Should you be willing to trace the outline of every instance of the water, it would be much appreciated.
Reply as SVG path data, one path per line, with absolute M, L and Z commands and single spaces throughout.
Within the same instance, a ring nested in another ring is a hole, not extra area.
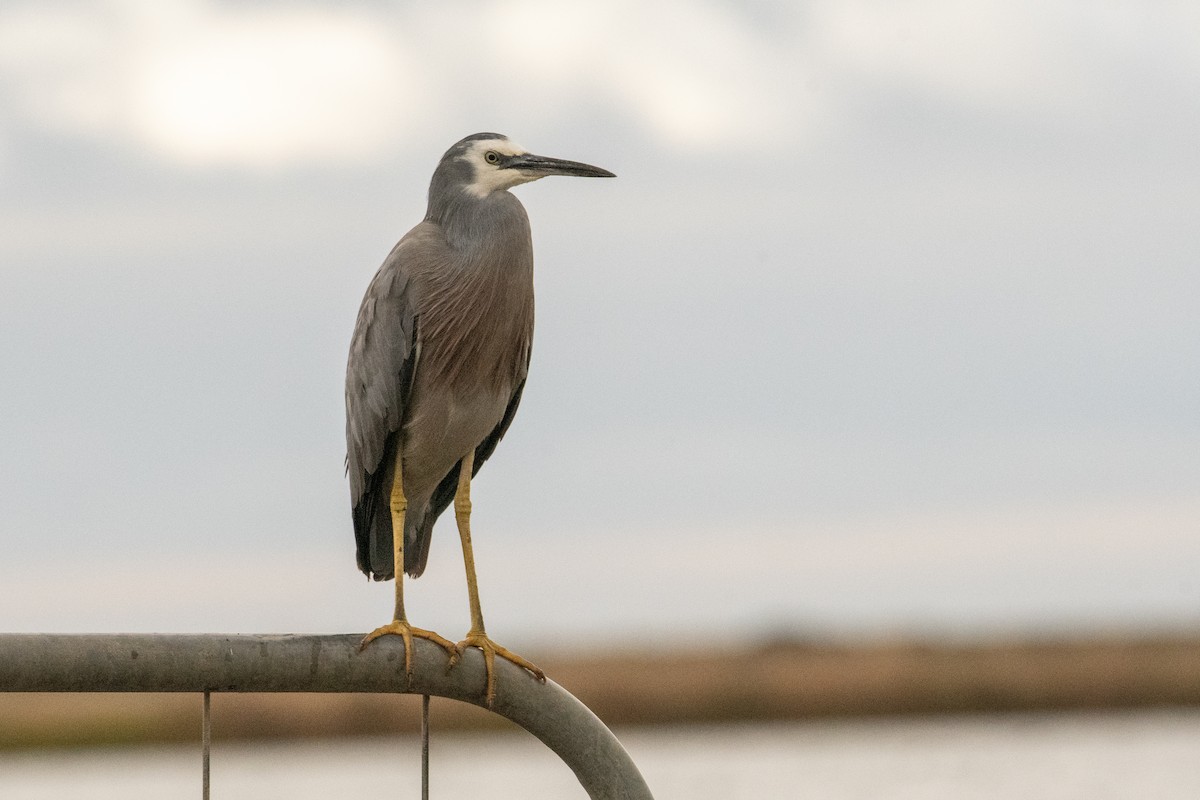
M 743 800 L 770 798 L 895 798 L 899 800 L 1098 800 L 1136 798 L 1192 800 L 1200 796 L 1200 711 L 1017 715 L 824 722 L 714 727 L 676 727 L 630 730 L 621 736 L 658 799 Z M 219 743 L 213 748 L 213 800 L 321 800 L 419 796 L 419 743 L 413 736 L 295 743 Z M 197 798 L 200 794 L 199 745 L 188 747 L 110 749 L 0 755 L 0 800 L 107 800 L 111 798 Z M 540 798 L 586 798 L 570 771 L 533 738 L 522 734 L 437 735 L 435 718 L 431 790 L 432 798 L 475 796 L 489 800 Z

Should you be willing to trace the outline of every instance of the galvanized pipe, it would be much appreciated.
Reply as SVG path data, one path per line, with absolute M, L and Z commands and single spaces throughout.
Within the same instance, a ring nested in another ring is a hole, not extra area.
M 0 691 L 41 692 L 393 692 L 431 695 L 484 706 L 485 670 L 481 652 L 470 648 L 456 667 L 447 670 L 447 655 L 439 646 L 423 639 L 414 639 L 412 686 L 405 685 L 403 644 L 399 637 L 385 637 L 359 652 L 359 635 L 29 634 L 0 634 Z M 496 659 L 497 696 L 492 711 L 521 726 L 543 742 L 571 768 L 592 800 L 651 800 L 652 795 L 632 760 L 609 729 L 572 695 L 552 681 L 540 683 L 527 672 L 503 659 Z
M 203 692 L 202 714 L 202 800 L 210 800 L 211 788 L 211 693 L 208 689 Z

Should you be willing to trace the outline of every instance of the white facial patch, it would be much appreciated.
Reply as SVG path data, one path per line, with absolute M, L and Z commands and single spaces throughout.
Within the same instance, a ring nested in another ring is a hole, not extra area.
M 501 138 L 475 141 L 460 159 L 468 162 L 474 170 L 474 181 L 466 187 L 466 191 L 478 198 L 483 198 L 495 191 L 503 190 L 537 179 L 541 175 L 526 175 L 516 169 L 505 169 L 495 164 L 488 163 L 486 159 L 487 153 L 494 152 L 503 157 L 526 154 L 528 151 L 508 139 Z

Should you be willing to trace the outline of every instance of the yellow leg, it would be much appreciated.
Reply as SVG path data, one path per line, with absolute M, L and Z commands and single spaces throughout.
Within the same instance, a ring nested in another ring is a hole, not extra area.
M 403 637 L 406 679 L 411 686 L 413 637 L 428 639 L 443 647 L 453 658 L 458 652 L 454 644 L 434 632 L 412 626 L 406 619 L 403 596 L 404 556 L 404 529 L 407 500 L 403 491 L 401 447 L 396 447 L 394 475 L 390 496 L 390 505 L 393 535 L 395 598 L 393 621 L 367 634 L 360 645 L 360 650 L 381 636 L 391 634 Z
M 450 667 L 456 664 L 467 647 L 476 646 L 483 652 L 486 672 L 486 702 L 489 707 L 493 705 L 496 693 L 494 663 L 498 655 L 528 670 L 540 681 L 545 681 L 545 675 L 543 671 L 527 660 L 498 645 L 486 635 L 478 592 L 470 529 L 470 516 L 471 510 L 470 485 L 474 454 L 472 450 L 461 462 L 459 480 L 454 501 L 455 515 L 463 550 L 471 617 L 471 627 L 465 639 L 457 644 L 455 652 L 451 658 Z

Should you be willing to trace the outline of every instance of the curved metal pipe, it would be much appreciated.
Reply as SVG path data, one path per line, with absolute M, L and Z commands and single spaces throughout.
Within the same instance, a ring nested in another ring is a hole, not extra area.
M 456 668 L 447 671 L 447 653 L 432 642 L 414 639 L 412 686 L 405 685 L 403 643 L 398 636 L 383 637 L 361 652 L 358 648 L 361 635 L 0 634 L 0 691 L 45 692 L 392 692 L 433 695 L 486 707 L 484 693 L 486 677 L 482 654 L 471 647 Z M 526 671 L 503 659 L 496 659 L 497 698 L 491 710 L 524 728 L 548 746 L 571 768 L 592 800 L 652 800 L 652 795 L 634 763 L 611 731 L 582 702 L 551 680 L 541 684 Z

